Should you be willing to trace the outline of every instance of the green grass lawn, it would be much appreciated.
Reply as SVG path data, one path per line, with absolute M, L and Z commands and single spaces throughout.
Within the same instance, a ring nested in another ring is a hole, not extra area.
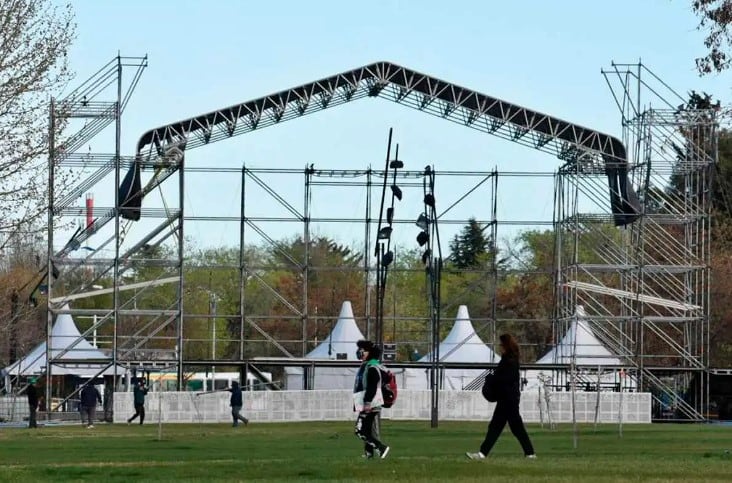
M 101 425 L 89 430 L 81 426 L 29 429 L 0 429 L 0 481 L 75 480 L 117 481 L 302 480 L 375 481 L 484 481 L 488 480 L 615 481 L 657 480 L 732 481 L 732 457 L 724 450 L 732 450 L 732 427 L 700 425 L 650 425 L 624 426 L 624 437 L 620 439 L 614 426 L 599 427 L 596 434 L 590 425 L 581 428 L 578 450 L 572 449 L 572 427 L 564 425 L 553 431 L 533 426 L 528 427 L 539 457 L 535 461 L 524 460 L 518 443 L 508 431 L 503 434 L 490 457 L 482 461 L 470 461 L 464 455 L 465 451 L 478 451 L 486 423 L 442 423 L 438 429 L 430 429 L 427 422 L 401 422 L 383 421 L 382 428 L 384 440 L 393 447 L 386 461 L 361 459 L 362 444 L 353 436 L 350 423 L 251 424 L 247 427 L 233 428 L 227 425 L 167 425 L 163 427 L 163 440 L 158 440 L 157 425 Z

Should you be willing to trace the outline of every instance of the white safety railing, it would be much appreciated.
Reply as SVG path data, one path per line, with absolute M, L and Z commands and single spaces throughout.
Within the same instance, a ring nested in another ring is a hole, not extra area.
M 340 421 L 354 419 L 351 390 L 323 390 L 319 391 L 256 391 L 243 393 L 244 399 L 242 415 L 256 422 Z M 170 423 L 198 423 L 231 422 L 228 393 L 161 392 L 149 394 L 146 398 L 146 421 Z M 623 393 L 621 402 L 621 393 L 601 392 L 598 406 L 596 392 L 578 392 L 575 399 L 577 423 L 593 423 L 597 417 L 597 423 L 651 423 L 651 393 Z M 443 391 L 440 395 L 440 420 L 488 420 L 491 416 L 495 405 L 485 401 L 479 391 Z M 572 421 L 571 394 L 566 392 L 551 392 L 548 405 L 543 396 L 540 409 L 537 392 L 523 392 L 521 403 L 521 412 L 525 422 L 538 422 L 549 419 L 554 423 L 567 423 Z M 383 418 L 405 420 L 430 420 L 430 391 L 400 391 L 396 406 L 383 412 Z M 114 422 L 123 422 L 134 413 L 132 393 L 114 393 Z

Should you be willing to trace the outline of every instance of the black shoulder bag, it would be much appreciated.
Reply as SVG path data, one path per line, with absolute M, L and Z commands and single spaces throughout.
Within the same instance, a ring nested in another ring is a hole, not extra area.
M 482 387 L 482 394 L 485 399 L 489 402 L 496 402 L 498 398 L 497 388 L 495 382 L 495 374 L 491 373 L 486 375 L 484 383 Z

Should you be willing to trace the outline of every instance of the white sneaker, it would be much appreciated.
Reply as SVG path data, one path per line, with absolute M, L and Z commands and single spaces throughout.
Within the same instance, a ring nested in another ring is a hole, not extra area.
M 537 455 L 536 454 L 532 454 L 530 455 L 529 455 L 524 456 L 528 459 L 537 459 Z
M 481 452 L 473 453 L 467 452 L 466 455 L 469 459 L 474 460 L 480 460 L 485 459 L 485 454 L 484 456 Z
M 381 455 L 380 457 L 381 459 L 385 459 L 387 456 L 390 450 L 390 448 L 388 445 L 383 451 L 382 453 L 381 451 Z

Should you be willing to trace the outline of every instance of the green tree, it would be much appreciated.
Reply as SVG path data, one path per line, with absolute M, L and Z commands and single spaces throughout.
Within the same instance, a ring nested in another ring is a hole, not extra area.
M 257 281 L 261 286 L 265 283 L 276 292 L 275 301 L 266 319 L 262 321 L 261 328 L 284 342 L 283 346 L 294 354 L 300 354 L 302 350 L 301 340 L 304 336 L 310 343 L 310 348 L 326 336 L 339 313 L 342 302 L 347 300 L 351 301 L 356 319 L 365 330 L 362 317 L 365 313 L 364 297 L 367 282 L 363 266 L 363 254 L 328 237 L 313 237 L 307 243 L 299 236 L 267 247 L 267 255 L 260 265 L 265 268 Z M 298 316 L 298 312 L 308 314 L 307 322 Z M 307 286 L 307 297 L 303 296 Z
M 459 234 L 454 237 L 450 244 L 450 260 L 453 265 L 459 269 L 472 268 L 479 266 L 486 261 L 486 255 L 492 252 L 493 246 L 492 240 L 484 233 L 486 227 L 481 227 L 475 218 L 470 218 L 467 225 L 463 228 Z
M 726 191 L 731 176 L 729 162 L 723 155 L 730 149 L 730 133 L 723 131 L 719 133 L 715 127 L 718 123 L 717 114 L 721 107 L 720 101 L 716 101 L 708 94 L 691 91 L 687 102 L 676 109 L 675 115 L 678 121 L 678 133 L 682 141 L 673 143 L 671 146 L 676 153 L 677 161 L 667 190 L 671 196 L 667 203 L 673 203 L 675 198 L 682 200 L 688 197 L 699 203 L 702 197 L 708 194 L 704 191 L 699 191 L 702 186 L 689 175 L 700 169 L 700 162 L 712 162 L 718 160 L 715 158 L 719 140 L 720 155 L 717 166 L 718 172 L 714 179 L 712 198 L 713 209 L 726 209 L 725 202 Z
M 702 154 L 716 161 L 712 175 L 711 200 L 712 224 L 710 250 L 711 285 L 709 289 L 711 293 L 710 320 L 710 363 L 716 367 L 728 367 L 732 361 L 732 318 L 729 313 L 732 272 L 732 245 L 730 241 L 732 233 L 732 131 L 725 129 L 717 130 L 718 138 L 713 137 L 715 133 L 703 125 L 689 129 L 681 122 L 680 134 L 684 141 L 684 145 L 675 145 L 679 167 L 671 178 L 667 190 L 668 204 L 676 200 L 680 203 L 689 196 L 694 202 L 707 195 L 702 184 L 685 181 L 693 178 L 682 171 L 688 160 L 698 160 Z M 692 91 L 687 102 L 677 109 L 677 116 L 681 121 L 693 116 L 689 121 L 702 122 L 711 127 L 716 121 L 714 112 L 720 108 L 720 102 L 713 99 L 711 95 Z M 727 14 L 732 14 L 732 2 L 721 2 L 715 15 L 720 15 L 726 10 Z M 674 233 L 682 243 L 684 239 L 683 227 L 676 227 Z M 675 206 L 665 206 L 669 211 L 673 211 Z M 726 23 L 730 20 L 715 16 Z M 677 211 L 686 208 L 681 205 Z M 704 118 L 698 119 L 704 113 Z
M 418 249 L 405 249 L 398 246 L 394 248 L 395 262 L 390 268 L 387 283 L 385 302 L 385 315 L 384 338 L 388 341 L 417 343 L 418 348 L 422 351 L 422 343 L 426 347 L 429 331 L 429 302 L 425 267 L 421 260 L 422 251 Z

